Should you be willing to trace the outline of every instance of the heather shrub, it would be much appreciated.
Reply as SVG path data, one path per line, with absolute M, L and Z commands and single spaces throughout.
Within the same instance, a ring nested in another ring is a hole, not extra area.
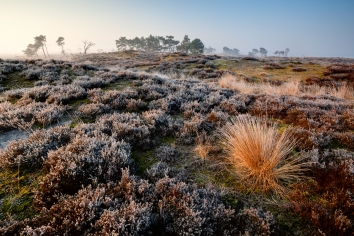
M 168 145 L 163 145 L 161 146 L 155 150 L 155 155 L 160 161 L 168 163 L 175 162 L 178 157 L 178 151 L 174 148 Z
M 130 146 L 123 142 L 118 142 L 113 139 L 102 134 L 98 133 L 95 137 L 76 137 L 67 145 L 62 147 L 57 150 L 48 153 L 48 158 L 44 164 L 44 166 L 49 172 L 44 178 L 40 186 L 40 190 L 36 197 L 37 204 L 49 206 L 57 200 L 58 194 L 73 194 L 77 192 L 82 185 L 86 186 L 93 183 L 105 183 L 110 181 L 114 181 L 120 178 L 121 174 L 121 168 L 127 167 L 130 163 Z
M 25 90 L 25 91 L 19 90 L 21 91 L 14 91 L 18 94 L 17 97 L 20 96 L 24 99 L 30 98 L 37 102 L 43 102 L 59 104 L 63 103 L 64 104 L 71 100 L 80 99 L 86 97 L 87 95 L 86 91 L 82 88 L 78 86 L 68 85 L 64 85 L 52 86 L 46 85 L 44 86 L 40 86 Z M 14 96 L 12 91 L 7 94 L 8 97 Z M 60 96 L 57 95 L 60 94 Z
M 96 77 L 82 76 L 78 76 L 72 83 L 72 85 L 77 86 L 79 86 L 86 89 L 90 89 L 100 87 L 105 86 L 109 83 L 108 82 L 100 78 Z
M 238 214 L 237 221 L 237 225 L 241 227 L 239 228 L 238 229 L 239 233 L 242 233 L 242 235 L 273 235 L 275 232 L 275 221 L 273 215 L 269 212 L 265 212 L 261 210 L 253 208 L 248 208 L 250 209 L 245 209 L 240 213 Z
M 88 103 L 90 104 L 85 104 L 81 105 L 78 109 L 80 116 L 85 117 L 94 118 L 98 116 L 106 113 L 110 113 L 112 110 L 108 105 L 100 103 Z
M 40 69 L 28 68 L 28 69 L 22 72 L 21 75 L 25 77 L 26 79 L 31 80 L 39 80 L 41 77 L 43 72 L 42 69 Z
M 164 226 L 165 234 L 176 234 L 178 235 L 187 233 L 190 234 L 204 234 L 208 232 L 210 234 L 219 235 L 232 234 L 236 227 L 232 226 L 232 220 L 234 216 L 234 210 L 226 209 L 222 203 L 218 192 L 210 188 L 202 189 L 197 189 L 190 185 L 165 177 L 156 183 L 155 189 L 158 199 L 162 199 L 158 202 L 160 213 L 160 219 Z
M 26 64 L 22 63 L 17 63 L 5 62 L 0 64 L 0 73 L 4 74 L 4 75 L 13 73 L 13 72 L 25 70 L 24 69 L 27 67 Z
M 213 127 L 211 123 L 205 123 L 203 117 L 198 113 L 197 113 L 189 120 L 184 120 L 183 124 L 178 135 L 179 141 L 186 144 L 190 144 L 194 143 L 196 135 L 204 130 L 209 131 L 211 131 L 212 127 Z
M 354 210 L 354 202 L 352 197 L 354 190 L 354 157 L 353 153 L 343 150 L 326 151 L 322 153 L 315 150 L 303 154 L 312 159 L 313 163 L 310 173 L 312 180 L 296 184 L 292 187 L 293 190 L 289 196 L 292 203 L 292 208 L 294 212 L 309 221 L 315 229 L 327 235 L 347 235 L 353 232 L 353 226 L 354 218 L 352 213 Z
M 121 91 L 111 91 L 103 92 L 102 90 L 98 89 L 93 89 L 88 91 L 89 97 L 88 97 L 91 102 L 95 103 L 99 103 L 106 104 L 112 108 L 117 110 L 124 109 L 127 107 L 127 103 L 132 99 L 136 99 L 138 97 L 138 93 L 134 90 L 129 88 L 126 88 Z M 145 107 L 144 103 L 140 102 L 139 104 L 144 107 Z
M 34 84 L 34 86 L 43 86 L 48 85 L 48 82 L 43 80 L 39 80 L 41 81 L 36 81 Z
M 132 111 L 136 111 L 145 110 L 147 108 L 147 104 L 140 99 L 137 100 L 133 99 L 128 99 L 130 100 L 126 100 L 126 107 L 127 111 L 134 112 Z
M 42 167 L 43 162 L 47 159 L 47 155 L 50 150 L 55 150 L 60 147 L 67 144 L 71 138 L 71 133 L 69 128 L 60 126 L 45 130 L 38 130 L 33 133 L 25 140 L 14 141 L 9 144 L 4 150 L 0 150 L 0 167 L 7 169 L 12 168 L 16 168 L 20 167 L 22 169 L 34 170 Z
M 146 148 L 150 143 L 150 133 L 149 129 L 147 125 L 141 117 L 141 116 L 135 113 L 121 113 L 123 114 L 116 113 L 111 114 L 106 114 L 98 118 L 96 123 L 99 128 L 105 133 L 111 135 L 117 140 L 123 140 L 131 145 L 135 147 L 142 147 Z
M 151 203 L 139 203 L 132 201 L 127 204 L 123 204 L 120 208 L 113 210 L 105 210 L 98 221 L 96 221 L 95 227 L 99 230 L 95 235 L 135 235 L 137 236 L 149 231 L 147 230 L 151 227 L 153 215 L 151 208 Z
M 178 130 L 178 125 L 176 121 L 171 118 L 171 116 L 167 115 L 163 110 L 159 109 L 157 110 L 152 110 L 146 111 L 142 113 L 142 117 L 148 125 L 149 127 L 150 132 L 153 133 L 160 134 L 164 136 L 168 134 L 173 135 L 175 135 Z
M 130 235 L 134 235 L 137 233 L 146 233 L 151 221 L 155 218 L 150 216 L 152 210 L 151 206 L 154 198 L 152 186 L 145 181 L 141 180 L 137 180 L 134 176 L 129 176 L 129 170 L 123 170 L 119 182 L 115 183 L 99 184 L 95 189 L 90 185 L 78 191 L 78 193 L 72 196 L 68 195 L 64 195 L 60 196 L 58 202 L 53 205 L 49 208 L 41 208 L 41 214 L 31 222 L 35 227 L 24 229 L 30 232 L 53 232 L 60 235 L 102 235 L 103 233 L 111 235 L 118 232 Z M 116 221 L 112 222 L 113 218 Z
M 16 128 L 22 129 L 26 127 L 29 128 L 32 126 L 33 122 L 37 122 L 42 125 L 47 125 L 52 123 L 58 121 L 63 114 L 66 110 L 66 107 L 62 106 L 58 106 L 41 103 L 34 102 L 32 99 L 28 98 L 27 99 L 23 98 L 17 102 L 16 107 L 8 102 L 4 102 L 0 104 L 0 110 L 2 114 L 0 116 L 0 130 L 7 130 L 11 129 Z

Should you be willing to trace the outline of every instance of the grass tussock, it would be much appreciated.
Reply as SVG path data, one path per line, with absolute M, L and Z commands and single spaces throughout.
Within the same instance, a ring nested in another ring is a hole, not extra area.
M 280 133 L 274 125 L 267 125 L 260 119 L 248 116 L 239 116 L 232 120 L 232 124 L 227 124 L 221 131 L 221 137 L 222 143 L 228 154 L 227 159 L 232 165 L 236 175 L 253 189 L 266 193 L 274 193 L 280 197 L 287 193 L 285 183 L 296 180 L 301 178 L 300 173 L 306 168 L 300 156 L 293 156 L 291 153 L 296 144 L 296 140 L 291 135 L 291 131 L 287 129 Z
M 299 80 L 294 79 L 281 85 L 275 85 L 268 83 L 251 83 L 247 82 L 242 79 L 239 79 L 230 74 L 227 74 L 222 76 L 219 80 L 219 86 L 240 92 L 245 94 L 258 93 L 285 95 L 301 96 L 305 95 L 320 96 L 327 95 L 339 98 L 350 100 L 354 100 L 354 90 L 345 83 L 338 88 L 334 86 L 330 87 L 321 86 L 315 85 L 302 85 Z

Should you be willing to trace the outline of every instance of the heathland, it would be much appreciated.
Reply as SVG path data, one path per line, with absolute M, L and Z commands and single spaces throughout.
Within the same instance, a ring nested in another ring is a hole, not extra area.
M 250 57 L 215 55 L 188 55 L 184 53 L 154 53 L 129 50 L 120 52 L 77 55 L 68 60 L 53 60 L 31 59 L 24 60 L 0 59 L 0 235 L 338 235 L 354 235 L 354 59 L 335 58 Z

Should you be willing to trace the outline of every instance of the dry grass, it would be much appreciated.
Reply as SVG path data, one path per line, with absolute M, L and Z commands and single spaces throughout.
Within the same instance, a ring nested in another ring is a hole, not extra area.
M 298 79 L 294 79 L 279 86 L 273 85 L 269 83 L 251 83 L 247 82 L 242 79 L 239 79 L 229 74 L 226 74 L 220 78 L 219 82 L 219 86 L 240 92 L 245 94 L 252 93 L 279 94 L 277 95 L 295 95 L 293 96 L 310 95 L 315 96 L 328 95 L 333 96 L 339 98 L 350 100 L 354 100 L 354 90 L 345 84 L 338 88 L 334 87 L 321 87 L 317 85 L 308 85 L 310 86 L 301 85 Z
M 290 155 L 297 142 L 292 138 L 290 130 L 286 129 L 280 134 L 274 125 L 267 125 L 260 119 L 248 116 L 239 116 L 232 120 L 232 124 L 228 124 L 220 131 L 222 143 L 228 154 L 227 159 L 233 167 L 236 175 L 251 188 L 266 193 L 274 193 L 278 196 L 283 196 L 287 193 L 286 183 L 301 179 L 300 173 L 304 170 L 306 165 L 300 156 Z
M 227 75 L 222 76 L 219 81 L 219 86 L 237 91 L 247 94 L 250 93 L 260 93 L 273 94 L 286 95 L 298 95 L 300 86 L 299 87 L 299 82 L 298 80 L 294 80 L 289 82 L 287 82 L 280 86 L 271 85 L 270 83 L 250 83 L 245 81 L 241 79 L 239 79 L 229 74 L 225 74 Z
M 210 137 L 208 137 L 206 133 L 197 134 L 197 139 L 196 146 L 194 150 L 195 154 L 204 161 L 206 160 L 213 147 L 211 144 L 212 141 Z

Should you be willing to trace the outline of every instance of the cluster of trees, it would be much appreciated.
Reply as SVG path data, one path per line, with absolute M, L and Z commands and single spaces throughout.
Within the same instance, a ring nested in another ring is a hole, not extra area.
M 204 53 L 207 54 L 211 54 L 215 52 L 216 50 L 216 49 L 209 46 L 208 48 L 204 48 Z
M 290 50 L 291 49 L 287 48 L 283 51 L 279 51 L 277 50 L 274 54 L 279 56 L 283 56 L 287 57 L 287 55 Z
M 265 48 L 261 47 L 260 47 L 259 51 L 258 49 L 252 49 L 252 51 L 247 54 L 250 56 L 257 56 L 258 54 L 263 57 L 266 56 L 267 56 L 268 52 Z
M 136 37 L 132 39 L 127 39 L 126 37 L 122 37 L 116 40 L 116 46 L 118 50 L 124 50 L 131 49 L 153 52 L 157 52 L 170 51 L 168 52 L 182 51 L 188 53 L 196 54 L 204 52 L 204 45 L 201 40 L 197 38 L 192 41 L 189 38 L 186 34 L 181 42 L 174 39 L 174 36 L 165 36 L 167 37 L 159 36 L 155 36 L 151 35 L 147 38 L 141 37 Z
M 45 58 L 50 58 L 47 48 L 46 43 L 46 36 L 42 35 L 34 37 L 34 44 L 28 44 L 27 48 L 23 51 L 26 56 L 29 57 L 35 57 L 33 56 L 39 57 L 38 52 L 41 49 Z M 65 43 L 64 41 L 64 37 L 58 37 L 57 41 L 56 42 L 59 47 L 61 47 L 61 52 L 65 57 L 65 52 L 64 47 Z M 86 54 L 88 49 L 96 44 L 86 40 L 83 41 L 84 45 L 84 54 Z
M 49 58 L 49 54 L 46 45 L 46 36 L 42 35 L 34 37 L 34 44 L 28 44 L 27 48 L 23 51 L 26 56 L 31 57 L 35 56 L 40 57 L 38 56 L 38 52 L 41 48 L 45 58 Z
M 236 49 L 237 48 L 231 49 L 227 47 L 223 47 L 223 54 L 230 55 L 236 55 L 234 56 L 240 55 L 240 50 Z
M 122 37 L 116 40 L 116 46 L 119 52 L 121 50 L 133 49 L 151 52 L 166 52 L 164 51 L 172 52 L 179 51 L 187 53 L 198 54 L 204 53 L 211 54 L 216 51 L 215 48 L 209 47 L 205 48 L 201 40 L 197 38 L 192 41 L 189 39 L 188 35 L 185 35 L 182 41 L 175 40 L 173 36 L 155 36 L 151 35 L 147 38 L 141 37 L 136 37 L 132 39 L 127 39 L 126 37 Z M 34 37 L 34 44 L 28 44 L 27 48 L 23 51 L 26 56 L 31 57 L 38 56 L 38 51 L 41 49 L 45 58 L 49 58 L 49 55 L 46 44 L 46 36 L 42 35 Z M 257 56 L 258 54 L 261 56 L 267 56 L 268 51 L 264 48 L 260 46 L 260 49 L 251 49 L 253 50 L 247 54 L 250 56 Z M 234 48 L 232 49 L 225 46 L 223 48 L 223 53 L 226 55 L 240 55 L 240 50 Z M 59 37 L 56 41 L 57 45 L 61 47 L 61 53 L 65 56 L 65 52 L 64 48 L 65 42 L 63 37 Z M 91 47 L 95 45 L 94 43 L 86 40 L 84 40 L 84 55 Z M 287 57 L 287 55 L 290 50 L 291 49 L 287 48 L 283 51 L 279 51 L 277 50 L 274 54 L 279 56 L 283 56 Z
M 259 48 L 261 49 L 252 49 L 252 51 L 248 53 L 248 56 L 263 56 L 261 57 L 267 56 L 268 52 L 265 48 L 261 47 Z M 233 55 L 237 56 L 240 55 L 240 50 L 236 49 L 237 48 L 231 49 L 227 47 L 223 47 L 223 54 L 228 55 Z M 290 50 L 291 49 L 287 48 L 283 51 L 277 51 L 273 54 L 280 55 L 278 56 L 282 55 L 286 57 L 287 57 L 287 55 Z

